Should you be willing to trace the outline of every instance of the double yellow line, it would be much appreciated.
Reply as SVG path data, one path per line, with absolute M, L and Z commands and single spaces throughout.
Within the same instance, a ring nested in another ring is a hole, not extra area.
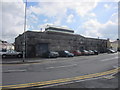
M 0 88 L 6 89 L 19 88 L 25 88 L 29 87 L 42 86 L 50 85 L 55 84 L 61 83 L 68 82 L 76 80 L 82 80 L 92 78 L 101 77 L 102 76 L 111 74 L 116 73 L 119 71 L 120 71 L 120 66 L 119 68 L 111 70 L 104 72 L 92 74 L 80 76 L 70 78 L 66 78 L 54 80 L 48 81 L 38 82 L 32 83 L 20 84 L 12 85 L 0 86 Z

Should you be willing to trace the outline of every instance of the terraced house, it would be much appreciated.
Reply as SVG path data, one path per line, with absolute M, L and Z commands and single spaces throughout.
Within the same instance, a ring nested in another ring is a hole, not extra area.
M 77 50 L 84 50 L 82 49 L 90 50 L 88 49 L 93 50 L 97 50 L 101 52 L 106 52 L 107 48 L 109 48 L 109 40 L 103 39 L 91 38 L 87 38 L 83 36 L 76 34 L 74 34 L 74 30 L 69 29 L 61 27 L 49 26 L 47 26 L 43 32 L 39 31 L 40 32 L 32 31 L 27 31 L 24 33 L 15 38 L 15 50 L 23 52 L 24 48 L 24 41 L 25 43 L 25 49 L 26 57 L 37 57 L 43 55 L 41 54 L 47 51 L 57 51 L 66 50 L 70 51 Z

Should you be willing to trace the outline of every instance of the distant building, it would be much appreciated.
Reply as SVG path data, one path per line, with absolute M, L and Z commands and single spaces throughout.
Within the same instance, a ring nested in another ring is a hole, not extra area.
M 116 41 L 111 42 L 111 48 L 116 51 L 119 50 L 120 50 L 120 45 L 119 47 L 120 40 L 116 40 Z
M 9 43 L 6 41 L 0 40 L 0 50 L 6 51 L 7 50 L 14 50 L 14 45 L 10 43 Z
M 44 32 L 27 31 L 24 33 L 15 38 L 15 50 L 23 52 L 24 44 L 24 34 L 26 38 L 25 40 L 26 44 L 25 43 L 26 48 L 25 49 L 26 57 L 33 57 L 40 56 L 45 52 L 50 50 L 51 51 L 57 51 L 66 50 L 70 51 L 77 50 L 82 50 L 84 49 L 89 50 L 89 49 L 93 50 L 97 50 L 102 53 L 107 51 L 108 46 L 108 42 L 110 41 L 103 39 L 87 38 L 77 34 L 74 34 L 74 31 L 69 29 L 54 27 L 47 27 Z

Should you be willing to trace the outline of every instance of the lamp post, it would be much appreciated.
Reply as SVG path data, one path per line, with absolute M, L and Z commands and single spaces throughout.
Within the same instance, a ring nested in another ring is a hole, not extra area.
M 25 62 L 25 58 L 26 50 L 26 37 L 25 33 L 26 29 L 26 12 L 27 4 L 27 0 L 26 0 L 25 5 L 25 10 L 24 23 L 24 35 L 23 39 L 24 37 L 23 44 L 23 62 Z

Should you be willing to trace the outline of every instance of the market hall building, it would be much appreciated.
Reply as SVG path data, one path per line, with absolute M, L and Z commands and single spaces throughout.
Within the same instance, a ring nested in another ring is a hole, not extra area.
M 25 51 L 26 57 L 38 57 L 40 56 L 47 51 L 58 51 L 65 50 L 69 51 L 80 50 L 86 49 L 84 50 L 97 50 L 102 53 L 107 51 L 107 48 L 109 48 L 109 40 L 93 38 L 87 38 L 77 34 L 74 34 L 74 30 L 68 29 L 61 27 L 47 26 L 49 27 L 46 27 L 44 32 L 38 31 L 40 32 L 34 31 L 27 31 L 24 33 L 15 38 L 15 50 L 18 51 L 23 52 L 24 50 L 24 41 L 25 43 Z

